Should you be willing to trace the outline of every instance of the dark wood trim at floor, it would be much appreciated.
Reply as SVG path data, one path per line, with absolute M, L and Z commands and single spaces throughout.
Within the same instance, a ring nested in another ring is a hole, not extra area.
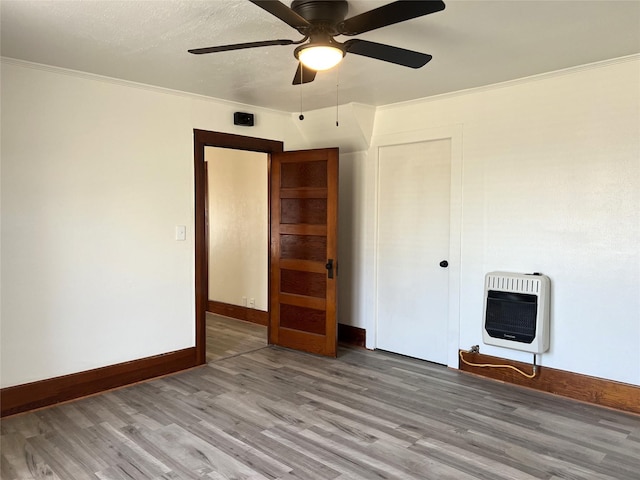
M 577 400 L 633 413 L 640 414 L 640 387 L 619 382 L 541 366 L 536 377 L 529 379 L 510 369 L 504 368 L 472 367 L 459 360 L 459 369 L 468 372 L 481 376 L 559 395 Z M 463 352 L 464 358 L 469 362 L 479 364 L 505 364 L 512 365 L 528 373 L 532 372 L 531 364 L 524 363 L 478 353 Z
M 338 341 L 342 343 L 354 346 L 365 348 L 366 344 L 366 331 L 365 329 L 349 325 L 338 323 Z
M 0 390 L 0 416 L 4 417 L 78 398 L 187 369 L 199 365 L 195 347 L 181 350 L 86 371 L 5 388 Z
M 242 320 L 266 326 L 268 326 L 269 317 L 267 312 L 234 305 L 216 301 L 209 300 L 207 307 L 208 312 L 231 318 Z M 366 329 L 338 323 L 338 341 L 345 344 L 364 348 L 366 344 Z
M 208 312 L 254 323 L 265 326 L 268 326 L 268 322 L 269 316 L 268 312 L 239 306 L 216 301 L 208 300 L 207 309 Z
M 72 374 L 5 388 L 0 390 L 0 416 L 4 417 L 83 397 L 190 368 L 200 364 L 195 347 L 155 356 Z M 243 320 L 262 325 L 268 325 L 268 313 L 253 309 L 244 308 L 217 302 L 209 302 L 209 312 Z M 339 342 L 360 347 L 365 347 L 365 330 L 357 327 L 339 324 L 338 329 Z

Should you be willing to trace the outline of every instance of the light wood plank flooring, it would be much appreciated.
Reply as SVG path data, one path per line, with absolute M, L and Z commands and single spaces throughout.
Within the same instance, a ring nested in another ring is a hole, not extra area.
M 2 480 L 146 479 L 428 479 L 483 480 L 530 479 L 639 480 L 640 465 L 640 417 L 470 376 L 444 367 L 391 354 L 341 347 L 338 359 L 327 359 L 273 347 L 259 346 L 243 354 L 232 348 L 204 367 L 2 421 Z
M 229 318 L 211 313 L 207 313 L 206 318 L 206 339 L 207 353 L 206 357 L 208 363 L 224 358 L 252 351 L 267 346 L 267 327 L 253 323 Z

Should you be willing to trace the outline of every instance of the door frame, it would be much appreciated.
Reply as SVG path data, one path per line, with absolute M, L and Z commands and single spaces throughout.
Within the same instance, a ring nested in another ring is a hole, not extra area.
M 369 213 L 374 220 L 372 227 L 374 242 L 372 255 L 373 273 L 373 291 L 371 307 L 373 314 L 369 316 L 366 328 L 372 335 L 367 335 L 367 348 L 373 349 L 377 348 L 378 302 L 378 262 L 379 250 L 377 234 L 378 230 L 379 176 L 380 149 L 383 147 L 448 139 L 451 143 L 450 213 L 450 224 L 449 267 L 449 294 L 448 303 L 449 311 L 447 325 L 447 366 L 458 369 L 458 350 L 460 346 L 460 298 L 461 252 L 462 205 L 462 125 L 451 125 L 438 128 L 419 130 L 379 136 L 373 139 L 370 151 L 374 159 L 375 177 L 374 199 L 371 208 L 375 210 Z
M 215 147 L 267 153 L 269 158 L 267 168 L 269 181 L 268 194 L 270 206 L 270 167 L 271 163 L 270 154 L 283 152 L 284 142 L 232 134 L 194 129 L 194 186 L 195 206 L 194 210 L 195 286 L 195 345 L 197 365 L 206 364 L 206 313 L 208 298 L 208 280 L 209 276 L 208 259 L 207 203 L 207 176 L 205 160 L 205 147 Z M 271 241 L 271 233 L 269 228 L 268 248 Z M 267 278 L 270 285 L 270 271 Z M 269 224 L 271 215 L 269 210 Z M 270 299 L 270 290 L 268 295 Z

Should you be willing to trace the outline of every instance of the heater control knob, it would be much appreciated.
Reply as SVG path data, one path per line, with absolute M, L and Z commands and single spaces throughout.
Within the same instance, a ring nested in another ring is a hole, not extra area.
M 444 268 L 448 267 L 448 261 L 446 260 L 444 260 L 439 263 L 440 268 L 441 267 Z

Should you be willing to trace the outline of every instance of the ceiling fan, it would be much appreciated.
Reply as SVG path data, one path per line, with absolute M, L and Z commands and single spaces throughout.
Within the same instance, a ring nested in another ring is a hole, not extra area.
M 317 71 L 329 69 L 338 64 L 347 53 L 351 53 L 413 68 L 420 68 L 432 59 L 431 55 L 388 45 L 359 39 L 351 39 L 341 43 L 333 38 L 339 35 L 352 36 L 443 10 L 446 5 L 440 0 L 420 0 L 396 1 L 346 19 L 349 3 L 345 0 L 294 0 L 289 7 L 277 0 L 248 0 L 254 4 L 296 29 L 304 38 L 298 41 L 282 39 L 234 44 L 187 50 L 193 54 L 204 54 L 243 49 L 276 45 L 299 45 L 294 51 L 294 56 L 300 61 L 292 84 L 308 83 L 314 80 Z

